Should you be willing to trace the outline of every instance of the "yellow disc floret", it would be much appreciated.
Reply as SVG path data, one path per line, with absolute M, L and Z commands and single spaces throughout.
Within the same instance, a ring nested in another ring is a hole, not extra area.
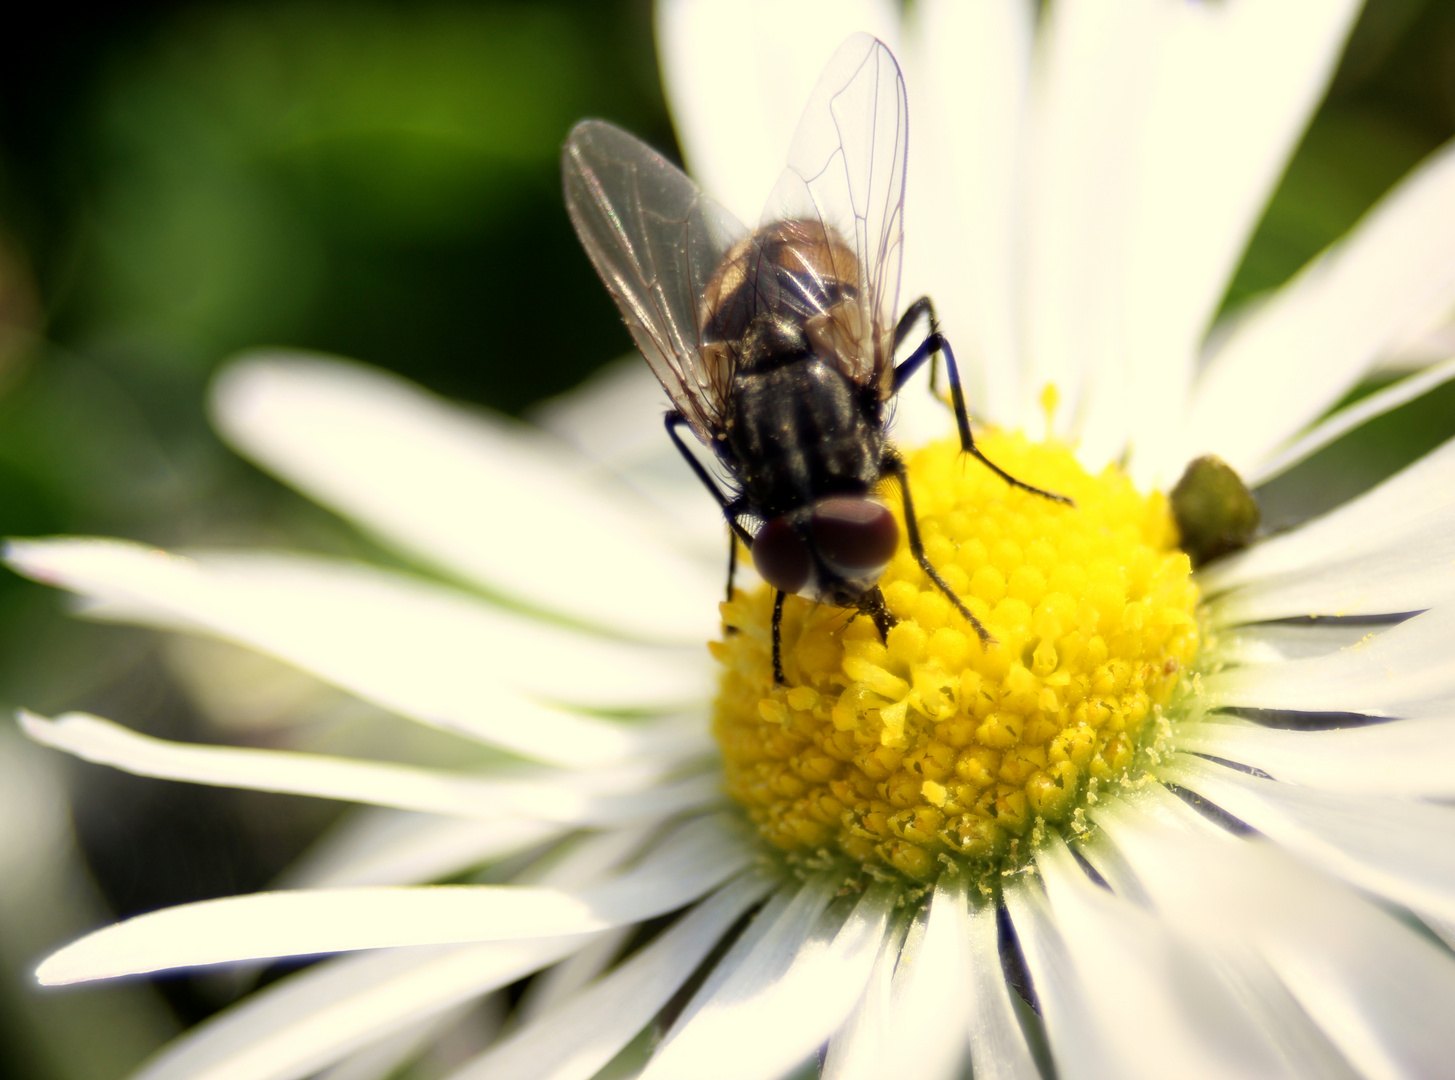
M 989 646 L 926 575 L 903 543 L 879 584 L 896 623 L 883 640 L 871 618 L 789 597 L 782 630 L 786 686 L 774 686 L 771 661 L 771 589 L 738 595 L 722 608 L 727 634 L 712 649 L 724 667 L 713 727 L 724 756 L 727 788 L 770 842 L 791 853 L 841 853 L 874 873 L 890 867 L 915 880 L 933 878 L 946 858 L 991 874 L 1022 861 L 1037 824 L 1072 824 L 1100 785 L 1129 778 L 1155 739 L 1156 717 L 1197 652 L 1196 590 L 1163 495 L 1141 495 L 1114 466 L 1092 478 L 1061 444 L 1030 444 L 1024 437 L 987 433 L 979 441 L 987 456 L 1016 477 L 1074 499 L 1072 508 L 1011 487 L 947 440 L 909 456 L 910 483 L 928 559 L 994 638 Z M 902 502 L 890 485 L 882 494 L 898 516 Z

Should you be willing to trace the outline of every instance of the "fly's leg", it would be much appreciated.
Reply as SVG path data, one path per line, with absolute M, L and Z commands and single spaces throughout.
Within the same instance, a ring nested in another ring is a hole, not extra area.
M 786 595 L 782 590 L 775 588 L 771 627 L 772 637 L 772 662 L 775 685 L 782 686 L 787 684 L 783 669 L 781 651 L 781 626 Z
M 723 493 L 711 475 L 685 444 L 676 429 L 688 421 L 678 412 L 674 410 L 665 414 L 664 421 L 667 432 L 678 452 L 718 503 L 729 526 L 729 553 L 726 592 L 727 601 L 732 601 L 737 558 L 737 542 L 740 538 L 744 543 L 751 544 L 752 537 L 740 523 L 739 517 L 743 509 L 739 500 L 730 500 Z M 728 633 L 736 633 L 736 627 L 726 627 Z
M 901 333 L 907 333 L 921 314 L 928 315 L 932 332 L 911 355 L 895 369 L 893 389 L 896 393 L 908 378 L 928 359 L 944 356 L 949 379 L 952 403 L 963 452 L 968 453 L 1012 486 L 1059 503 L 1074 506 L 1074 502 L 1068 497 L 1038 488 L 1016 479 L 987 458 L 976 445 L 971 431 L 961 383 L 952 348 L 938 329 L 932 306 L 928 298 L 921 298 L 907 310 L 896 329 L 896 345 Z M 934 367 L 932 362 L 931 377 L 933 386 Z
M 738 519 L 742 509 L 738 502 L 729 500 L 708 471 L 688 448 L 677 432 L 677 428 L 688 423 L 679 411 L 673 410 L 665 414 L 664 421 L 667 432 L 677 450 L 698 478 L 718 503 L 732 532 L 745 543 L 751 544 L 753 538 L 740 523 Z
M 898 480 L 904 507 L 906 531 L 911 552 L 917 563 L 934 584 L 940 589 L 975 630 L 983 645 L 987 647 L 995 644 L 995 640 L 981 623 L 945 581 L 929 561 L 923 546 L 913 505 L 906 466 L 895 450 L 887 449 L 881 466 L 885 474 L 894 476 Z
M 736 534 L 730 530 L 729 535 L 729 552 L 726 587 L 726 601 L 731 602 L 733 598 L 735 573 L 737 564 L 737 554 L 738 540 Z
M 928 295 L 919 298 L 909 305 L 897 324 L 894 332 L 893 347 L 896 352 L 909 337 L 911 332 L 922 319 L 927 320 L 930 337 L 939 335 L 939 325 L 932 301 Z M 927 357 L 930 361 L 929 383 L 932 395 L 938 397 L 938 353 L 933 351 L 916 361 L 912 357 L 896 369 L 893 389 L 896 393 L 904 381 L 913 374 Z

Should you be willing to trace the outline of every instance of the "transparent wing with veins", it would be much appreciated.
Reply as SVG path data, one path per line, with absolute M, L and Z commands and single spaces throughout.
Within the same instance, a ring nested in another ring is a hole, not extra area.
M 563 179 L 567 209 L 584 248 L 611 293 L 637 345 L 678 409 L 705 443 L 721 430 L 725 396 L 731 380 L 730 360 L 721 350 L 704 351 L 700 337 L 699 304 L 708 282 L 729 248 L 749 231 L 732 214 L 704 194 L 691 179 L 640 140 L 611 124 L 592 120 L 576 125 L 563 149 Z
M 839 323 L 844 334 L 861 345 L 841 358 L 850 367 L 845 373 L 862 385 L 877 383 L 883 398 L 892 393 L 892 334 L 896 323 L 901 262 L 908 124 L 906 94 L 902 74 L 888 47 L 868 34 L 855 34 L 836 51 L 812 92 L 791 144 L 788 162 L 766 205 L 761 224 L 794 219 L 819 225 L 826 239 L 839 238 L 856 256 L 858 267 L 835 267 L 840 280 L 857 280 L 860 303 L 823 311 Z M 815 287 L 814 297 L 834 296 L 833 291 Z

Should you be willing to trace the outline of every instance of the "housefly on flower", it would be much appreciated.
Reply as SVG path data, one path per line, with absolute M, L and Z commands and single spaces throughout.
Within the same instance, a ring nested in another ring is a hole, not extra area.
M 922 297 L 897 317 L 907 148 L 907 107 L 903 77 L 887 46 L 865 33 L 841 44 L 817 82 L 791 143 L 788 163 L 752 231 L 646 144 L 611 124 L 588 119 L 574 127 L 563 150 L 564 198 L 578 237 L 616 302 L 633 338 L 672 401 L 665 426 L 676 447 L 719 504 L 731 530 L 727 595 L 732 595 L 737 539 L 749 547 L 757 572 L 775 589 L 772 649 L 775 680 L 782 685 L 781 622 L 786 594 L 865 612 L 884 635 L 894 623 L 877 583 L 899 544 L 899 527 L 875 490 L 886 477 L 898 480 L 909 547 L 916 562 L 988 645 L 991 636 L 928 560 L 921 542 L 903 458 L 887 439 L 887 404 L 909 376 L 933 356 L 944 356 L 962 448 L 1013 485 L 1057 501 L 1070 501 L 1020 482 L 989 461 L 974 444 L 952 349 L 939 331 L 931 301 Z M 680 436 L 685 425 L 710 449 L 731 479 L 726 492 Z M 896 367 L 894 352 L 924 322 L 928 336 Z

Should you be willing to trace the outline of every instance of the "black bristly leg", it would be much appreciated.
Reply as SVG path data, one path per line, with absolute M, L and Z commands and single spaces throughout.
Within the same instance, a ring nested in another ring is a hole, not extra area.
M 753 538 L 736 519 L 741 508 L 724 495 L 711 475 L 684 443 L 676 429 L 687 422 L 680 412 L 674 410 L 665 413 L 664 422 L 668 435 L 681 456 L 718 503 L 731 530 L 746 543 L 751 544 Z
M 1030 485 L 1015 478 L 987 458 L 974 442 L 970 426 L 957 364 L 951 347 L 942 334 L 935 329 L 908 358 L 895 369 L 893 389 L 896 393 L 908 378 L 930 357 L 943 353 L 949 378 L 952 403 L 963 452 L 970 454 L 1012 486 L 1036 495 L 1070 506 L 1076 505 L 1070 498 Z
M 729 553 L 726 590 L 726 599 L 729 603 L 733 600 L 735 574 L 737 562 L 737 536 L 730 528 L 729 539 Z
M 730 500 L 724 495 L 711 475 L 684 443 L 676 431 L 677 427 L 688 422 L 679 412 L 674 410 L 665 414 L 664 421 L 667 432 L 678 452 L 718 503 L 729 526 L 729 554 L 726 591 L 726 599 L 731 602 L 733 595 L 737 556 L 737 540 L 742 539 L 744 543 L 751 544 L 752 538 L 737 519 L 742 511 L 741 500 Z M 728 632 L 736 632 L 736 627 L 727 627 Z
M 921 296 L 907 307 L 896 326 L 894 337 L 894 347 L 896 352 L 909 336 L 910 332 L 922 317 L 928 319 L 930 335 L 937 333 L 939 329 L 938 323 L 932 300 L 927 296 Z
M 928 322 L 929 338 L 939 334 L 939 324 L 932 300 L 926 295 L 920 297 L 908 306 L 896 326 L 893 345 L 895 352 L 899 349 L 922 318 Z M 930 360 L 929 384 L 932 396 L 937 396 L 938 352 L 930 351 L 911 364 L 912 357 L 896 369 L 894 387 L 896 392 L 907 378 L 911 376 L 925 358 Z
M 995 644 L 995 640 L 986 629 L 945 581 L 929 561 L 920 536 L 909 484 L 907 470 L 903 461 L 895 451 L 887 449 L 883 463 L 883 472 L 898 479 L 903 503 L 907 537 L 911 552 L 917 563 L 934 584 L 940 589 L 975 630 L 983 645 L 987 647 Z
M 786 595 L 782 590 L 774 588 L 774 603 L 771 626 L 772 632 L 772 661 L 775 685 L 781 686 L 786 684 L 781 655 L 781 625 Z

